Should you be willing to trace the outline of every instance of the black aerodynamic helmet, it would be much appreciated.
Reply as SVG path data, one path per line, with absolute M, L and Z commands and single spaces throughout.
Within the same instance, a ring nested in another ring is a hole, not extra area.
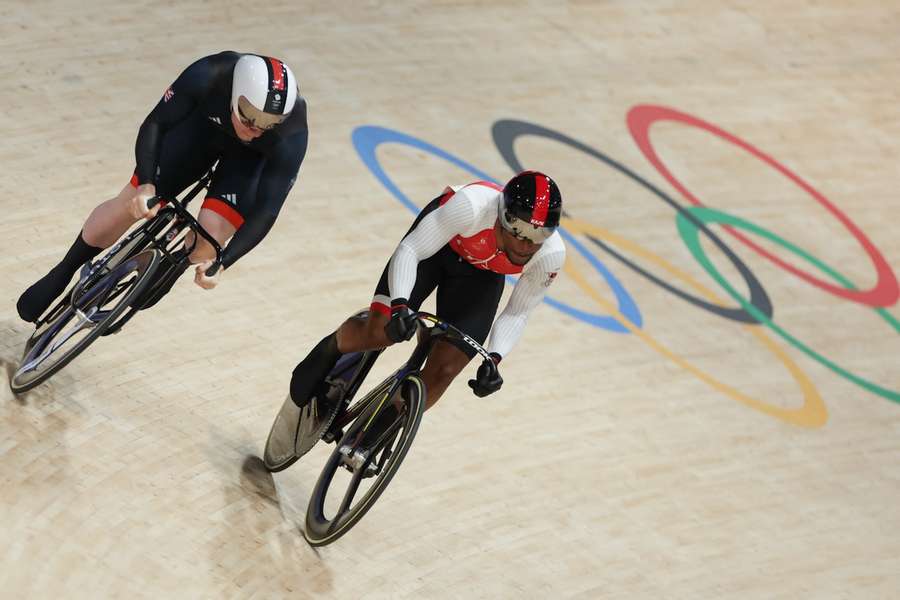
M 542 243 L 551 236 L 559 225 L 562 211 L 562 200 L 560 192 L 556 184 L 549 176 L 537 171 L 524 171 L 514 176 L 503 189 L 503 196 L 500 208 L 500 225 L 516 237 L 528 239 L 534 243 Z

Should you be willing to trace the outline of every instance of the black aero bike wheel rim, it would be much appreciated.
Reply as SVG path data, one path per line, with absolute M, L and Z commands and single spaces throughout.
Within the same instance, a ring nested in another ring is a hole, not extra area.
M 66 306 L 38 338 L 29 343 L 19 367 L 10 380 L 10 387 L 14 393 L 23 393 L 42 383 L 65 366 L 101 335 L 109 324 L 128 308 L 130 303 L 146 286 L 160 262 L 160 252 L 152 249 L 140 253 L 122 262 L 75 299 L 75 304 Z M 71 339 L 82 332 L 86 332 L 70 344 Z
M 328 545 L 341 537 L 361 519 L 379 497 L 393 477 L 410 448 L 424 412 L 425 387 L 419 376 L 407 375 L 400 384 L 404 390 L 403 404 L 404 412 L 385 443 L 376 449 L 358 472 L 353 474 L 350 485 L 342 494 L 340 507 L 332 519 L 326 516 L 326 498 L 335 476 L 341 466 L 343 456 L 339 451 L 341 444 L 356 434 L 364 425 L 370 413 L 366 410 L 353 424 L 331 454 L 323 469 L 312 493 L 306 517 L 305 537 L 312 546 Z M 386 449 L 391 450 L 390 455 L 381 466 L 381 470 L 371 485 L 355 504 L 353 503 L 361 478 L 361 473 L 370 462 L 379 461 Z

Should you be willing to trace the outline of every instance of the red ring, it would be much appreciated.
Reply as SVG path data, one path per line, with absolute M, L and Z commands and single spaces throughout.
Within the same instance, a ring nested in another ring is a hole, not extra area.
M 743 149 L 782 173 L 814 198 L 838 219 L 863 247 L 875 266 L 878 278 L 875 286 L 866 291 L 848 289 L 825 281 L 795 267 L 771 253 L 731 227 L 723 226 L 727 231 L 755 251 L 789 272 L 826 291 L 849 300 L 875 307 L 885 307 L 893 305 L 900 296 L 900 287 L 895 275 L 883 256 L 869 239 L 845 214 L 805 181 L 774 159 L 741 139 L 711 124 L 692 116 L 667 107 L 655 105 L 639 105 L 631 108 L 627 116 L 627 123 L 632 136 L 644 155 L 664 178 L 670 182 L 694 206 L 703 204 L 676 179 L 661 161 L 650 142 L 649 133 L 650 126 L 657 121 L 670 120 L 704 130 Z

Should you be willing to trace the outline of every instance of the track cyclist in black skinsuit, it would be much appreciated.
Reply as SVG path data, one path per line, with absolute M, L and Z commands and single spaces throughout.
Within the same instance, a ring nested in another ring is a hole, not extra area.
M 59 264 L 22 294 L 17 303 L 18 314 L 26 321 L 34 322 L 66 288 L 79 267 L 116 242 L 137 220 L 155 216 L 161 205 L 148 209 L 147 202 L 152 196 L 174 197 L 204 175 L 218 160 L 218 165 L 197 220 L 222 246 L 231 239 L 223 253 L 222 268 L 211 278 L 204 273 L 216 255 L 210 243 L 199 238 L 189 261 L 197 265 L 195 282 L 205 290 L 217 286 L 222 273 L 263 239 L 275 221 L 295 180 L 307 149 L 308 135 L 306 105 L 290 67 L 275 58 L 227 51 L 201 58 L 185 69 L 166 91 L 140 127 L 135 147 L 136 167 L 133 176 L 117 196 L 97 206 L 88 217 L 77 239 Z

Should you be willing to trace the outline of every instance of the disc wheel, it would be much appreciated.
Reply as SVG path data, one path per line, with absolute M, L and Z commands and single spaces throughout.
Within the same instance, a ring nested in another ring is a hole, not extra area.
M 329 399 L 325 393 L 317 393 L 307 405 L 299 410 L 299 418 L 291 447 L 281 452 L 276 450 L 277 444 L 272 442 L 280 427 L 279 419 L 288 418 L 297 418 L 294 411 L 288 416 L 284 407 L 279 413 L 270 430 L 263 455 L 263 461 L 266 468 L 271 472 L 276 472 L 286 469 L 304 455 L 319 441 L 333 421 L 338 411 L 340 404 L 337 400 Z M 293 402 L 288 397 L 285 402 Z

